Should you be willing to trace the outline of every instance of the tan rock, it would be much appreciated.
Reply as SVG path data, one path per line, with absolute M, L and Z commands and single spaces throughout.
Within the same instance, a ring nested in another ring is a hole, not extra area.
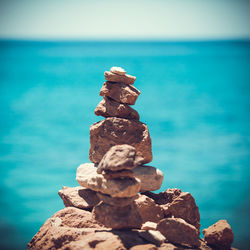
M 102 172 L 103 176 L 107 179 L 125 178 L 134 178 L 135 176 L 133 172 L 129 170 L 123 170 L 119 171 L 108 171 Z
M 141 183 L 141 187 L 140 192 L 151 191 L 157 190 L 160 189 L 161 186 L 163 181 L 163 172 L 156 168 L 151 166 L 142 165 L 140 166 L 135 167 L 137 168 L 132 169 L 132 171 L 136 177 L 136 178 L 140 179 Z
M 157 226 L 157 223 L 149 221 L 148 221 L 144 223 L 141 228 L 143 230 L 156 230 Z
M 113 67 L 110 69 L 110 73 L 111 72 L 115 74 L 122 75 L 126 75 L 126 72 L 123 68 L 119 67 Z
M 166 240 L 165 236 L 164 236 L 158 231 L 154 230 L 150 230 L 146 231 L 143 230 L 139 232 L 140 236 L 145 239 L 151 243 L 156 244 L 154 245 L 159 246 Z
M 185 248 L 171 244 L 172 243 L 164 243 L 156 250 L 183 250 L 188 248 Z M 191 250 L 190 248 L 189 250 Z M 194 250 L 193 248 L 192 250 Z
M 179 244 L 187 246 L 193 246 L 197 247 L 200 245 L 199 238 L 199 233 L 198 231 L 193 225 L 189 224 L 182 219 L 180 218 L 166 218 L 161 220 L 158 224 L 157 229 L 158 230 L 167 238 L 165 239 L 171 243 L 178 244 Z
M 103 194 L 98 192 L 97 195 L 99 198 L 99 199 L 103 201 L 103 203 L 109 204 L 109 205 L 113 206 L 122 207 L 130 205 L 134 200 L 138 198 L 138 195 L 136 195 L 132 197 L 124 198 L 120 198 L 112 197 L 108 195 Z
M 64 203 L 65 207 L 74 207 L 82 209 L 91 209 L 100 202 L 100 200 L 96 194 L 96 192 L 82 187 L 66 187 L 64 186 L 62 190 L 59 190 L 58 194 L 62 199 Z
M 131 207 L 130 205 L 123 207 L 118 207 L 109 205 L 102 202 L 95 206 L 92 212 L 93 216 L 94 219 L 107 227 L 110 227 L 114 229 L 122 229 L 137 228 L 141 228 L 142 222 L 140 215 L 136 209 L 134 209 L 133 204 Z
M 129 74 L 121 75 L 115 74 L 111 72 L 107 71 L 105 71 L 104 74 L 106 80 L 112 82 L 118 82 L 127 84 L 131 84 L 131 85 L 135 83 L 136 78 L 135 76 L 127 75 Z
M 134 105 L 137 99 L 140 94 L 140 91 L 133 86 L 132 85 L 128 85 L 124 83 L 118 83 L 107 81 L 106 83 L 105 81 L 100 91 L 100 96 L 104 96 L 109 97 L 116 101 L 120 103 L 132 105 Z
M 140 182 L 139 180 L 135 178 L 117 179 L 106 179 L 103 175 L 99 174 L 97 174 L 96 170 L 97 168 L 92 164 L 87 163 L 79 166 L 77 170 L 76 179 L 79 184 L 84 187 L 93 190 L 97 192 L 101 192 L 105 194 L 111 195 L 113 197 L 132 197 L 136 195 L 139 191 L 140 189 Z
M 233 231 L 232 231 L 231 227 L 226 220 L 219 220 L 219 221 L 212 225 L 206 229 L 203 230 L 204 238 L 206 242 L 210 245 L 219 249 L 230 249 L 234 239 Z
M 185 220 L 187 222 L 193 225 L 199 230 L 200 230 L 200 218 L 199 209 L 195 202 L 195 201 L 191 194 L 186 192 L 183 192 L 170 203 L 162 206 L 163 209 L 166 217 L 169 217 L 173 216 L 176 218 L 181 218 Z
M 147 192 L 143 194 L 154 199 L 157 204 L 160 204 L 164 211 L 166 217 L 170 217 L 173 216 L 176 218 L 181 218 L 185 220 L 187 222 L 193 225 L 199 230 L 200 230 L 200 218 L 199 209 L 195 202 L 195 201 L 191 194 L 187 192 L 183 192 L 179 189 L 167 189 L 167 190 L 158 194 L 155 194 L 151 192 Z
M 105 97 L 104 95 L 103 99 L 98 105 L 95 110 L 95 114 L 98 116 L 109 117 L 116 117 L 130 119 L 139 120 L 139 116 L 138 112 L 129 106 L 130 105 L 119 103 L 117 102 L 108 97 Z
M 154 202 L 153 200 L 148 197 L 144 195 L 139 195 L 139 199 L 138 197 L 135 201 L 134 200 L 135 206 L 141 217 L 143 222 L 144 223 L 148 221 L 155 222 L 157 223 L 158 222 L 162 219 L 164 218 L 164 213 L 161 207 Z
M 128 170 L 135 168 L 137 163 L 136 158 L 136 151 L 134 147 L 127 144 L 123 144 L 121 145 L 116 145 L 110 148 L 103 157 L 99 164 L 98 163 L 97 173 L 101 174 L 104 171 L 117 171 L 129 169 Z
M 99 163 L 102 159 L 104 155 L 112 146 L 116 145 L 127 144 L 135 147 L 138 156 L 142 157 L 142 164 L 152 161 L 151 140 L 148 129 L 147 125 L 138 121 L 131 120 L 120 118 L 106 118 L 106 119 L 94 124 L 90 128 L 90 144 L 89 157 L 91 161 L 95 163 Z

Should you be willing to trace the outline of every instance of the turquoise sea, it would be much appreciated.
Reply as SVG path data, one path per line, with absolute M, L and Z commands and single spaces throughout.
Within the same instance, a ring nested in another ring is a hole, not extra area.
M 94 116 L 94 109 L 101 99 L 99 91 L 104 81 L 103 73 L 112 66 L 122 66 L 131 74 L 138 77 L 134 85 L 142 92 L 134 107 L 139 113 L 142 121 L 148 125 L 152 140 L 154 162 L 149 164 L 164 171 L 164 180 L 161 190 L 176 187 L 189 192 L 193 195 L 200 209 L 202 230 L 220 219 L 227 219 L 235 234 L 235 247 L 247 250 L 250 240 L 249 236 L 250 214 L 250 116 L 250 41 L 170 42 L 60 42 L 0 41 L 0 193 L 0 249 L 23 249 L 47 218 L 64 206 L 57 193 L 63 186 L 76 186 L 75 173 L 79 164 L 88 162 L 89 138 L 89 126 L 103 118 Z

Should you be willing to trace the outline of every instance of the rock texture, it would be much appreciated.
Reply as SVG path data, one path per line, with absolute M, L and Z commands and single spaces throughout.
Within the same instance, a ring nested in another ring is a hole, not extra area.
M 138 112 L 129 106 L 130 105 L 120 103 L 115 101 L 108 97 L 104 97 L 103 99 L 98 105 L 95 110 L 95 114 L 98 116 L 109 117 L 114 117 L 130 119 L 139 120 L 139 116 Z
M 135 82 L 136 78 L 136 77 L 129 75 L 125 74 L 127 75 L 121 75 L 115 74 L 112 72 L 105 71 L 104 73 L 105 79 L 106 80 L 112 82 L 121 82 L 127 84 L 133 84 Z
M 89 164 L 83 164 L 78 167 L 76 177 L 77 182 L 82 186 L 89 189 L 106 194 L 107 194 L 113 197 L 130 197 L 134 196 L 139 192 L 140 188 L 140 181 L 135 178 L 127 178 L 122 180 L 116 179 L 105 179 L 103 175 L 99 174 L 96 173 L 96 170 L 93 171 L 93 167 L 89 167 Z
M 198 231 L 193 225 L 189 224 L 182 219 L 178 218 L 166 218 L 161 220 L 158 224 L 157 229 L 158 230 L 164 235 L 169 242 L 183 245 L 192 246 L 198 247 L 200 245 L 199 238 L 199 233 Z
M 109 150 L 103 157 L 97 168 L 97 173 L 101 174 L 104 171 L 112 171 L 129 170 L 135 168 L 138 163 L 137 164 L 136 157 L 136 151 L 134 147 L 126 144 L 122 144 L 124 145 L 117 145 L 110 148 Z
M 151 191 L 152 191 L 160 189 L 161 186 L 163 181 L 163 172 L 158 169 L 154 167 L 150 166 L 143 165 L 141 166 L 137 166 L 136 168 L 132 169 L 132 171 L 136 177 L 136 178 L 140 179 L 141 183 L 141 187 L 140 192 Z
M 149 133 L 148 128 L 145 124 L 138 121 L 131 120 L 119 118 L 113 117 L 115 118 L 106 118 L 106 119 L 94 124 L 90 128 L 90 146 L 89 157 L 91 161 L 95 163 L 99 163 L 102 159 L 104 155 L 112 146 L 116 145 L 127 144 L 135 147 L 137 154 L 142 157 L 142 163 L 147 163 L 152 161 L 151 140 Z
M 134 209 L 133 205 L 129 205 L 122 207 L 113 206 L 102 202 L 93 208 L 93 215 L 94 219 L 106 226 L 111 227 L 115 229 L 132 228 L 136 228 L 140 229 L 142 224 L 142 219 L 140 215 L 136 209 Z
M 63 187 L 63 189 L 58 192 L 59 195 L 62 199 L 64 203 L 65 207 L 75 207 L 83 209 L 91 209 L 100 202 L 100 200 L 97 195 L 95 191 L 81 187 Z
M 134 105 L 137 99 L 140 94 L 140 91 L 133 86 L 122 83 L 114 82 L 107 81 L 106 83 L 105 81 L 100 91 L 100 96 L 110 97 L 112 99 L 119 103 Z
M 230 249 L 234 239 L 234 236 L 231 227 L 226 220 L 219 220 L 218 222 L 203 230 L 204 238 L 207 243 L 213 247 L 217 248 L 218 249 Z

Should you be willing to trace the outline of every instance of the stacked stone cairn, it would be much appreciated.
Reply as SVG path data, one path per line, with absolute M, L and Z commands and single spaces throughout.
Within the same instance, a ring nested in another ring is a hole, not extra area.
M 234 238 L 232 230 L 226 220 L 221 220 L 203 231 L 204 239 L 200 239 L 200 217 L 199 210 L 192 195 L 177 188 L 169 189 L 159 193 L 150 192 L 160 188 L 163 180 L 163 173 L 157 168 L 145 165 L 152 161 L 151 140 L 147 125 L 139 121 L 139 113 L 129 105 L 134 105 L 140 93 L 133 85 L 136 78 L 127 74 L 121 67 L 113 67 L 104 73 L 106 81 L 99 92 L 103 98 L 95 110 L 95 114 L 106 118 L 90 126 L 90 144 L 89 157 L 92 163 L 86 163 L 79 166 L 77 170 L 76 179 L 80 186 L 74 187 L 64 187 L 58 192 L 66 207 L 56 213 L 48 220 L 44 224 L 28 245 L 28 249 L 128 249 L 132 250 L 145 249 L 210 249 L 230 249 Z
M 106 81 L 101 88 L 100 93 L 103 98 L 96 108 L 94 113 L 98 116 L 100 115 L 107 118 L 94 124 L 90 128 L 90 143 L 89 158 L 94 163 L 81 165 L 77 170 L 76 179 L 81 186 L 97 192 L 97 195 L 102 202 L 98 203 L 94 208 L 92 212 L 94 219 L 107 227 L 118 229 L 131 228 L 141 228 L 143 221 L 139 213 L 134 204 L 134 200 L 138 198 L 138 192 L 143 192 L 156 190 L 160 188 L 163 180 L 163 175 L 161 171 L 153 167 L 144 165 L 152 160 L 151 140 L 147 125 L 139 121 L 139 113 L 129 106 L 134 105 L 140 93 L 133 85 L 135 81 L 136 77 L 128 75 L 125 70 L 119 67 L 113 67 L 104 73 Z

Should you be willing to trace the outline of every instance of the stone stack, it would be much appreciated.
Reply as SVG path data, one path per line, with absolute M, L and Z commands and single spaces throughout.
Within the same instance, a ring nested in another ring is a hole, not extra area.
M 107 227 L 119 229 L 124 228 L 140 228 L 143 222 L 138 210 L 135 205 L 134 200 L 138 198 L 138 192 L 152 191 L 160 188 L 162 183 L 163 177 L 162 172 L 154 167 L 143 165 L 152 161 L 151 139 L 149 133 L 147 125 L 139 121 L 139 113 L 129 106 L 134 105 L 140 93 L 133 85 L 135 81 L 136 77 L 127 75 L 125 70 L 119 67 L 113 67 L 104 73 L 106 81 L 99 92 L 103 99 L 98 105 L 95 110 L 95 115 L 107 118 L 94 124 L 90 128 L 90 143 L 89 158 L 95 164 L 82 164 L 77 170 L 77 174 L 76 179 L 81 186 L 96 191 L 101 202 L 95 206 L 92 212 L 95 219 Z

